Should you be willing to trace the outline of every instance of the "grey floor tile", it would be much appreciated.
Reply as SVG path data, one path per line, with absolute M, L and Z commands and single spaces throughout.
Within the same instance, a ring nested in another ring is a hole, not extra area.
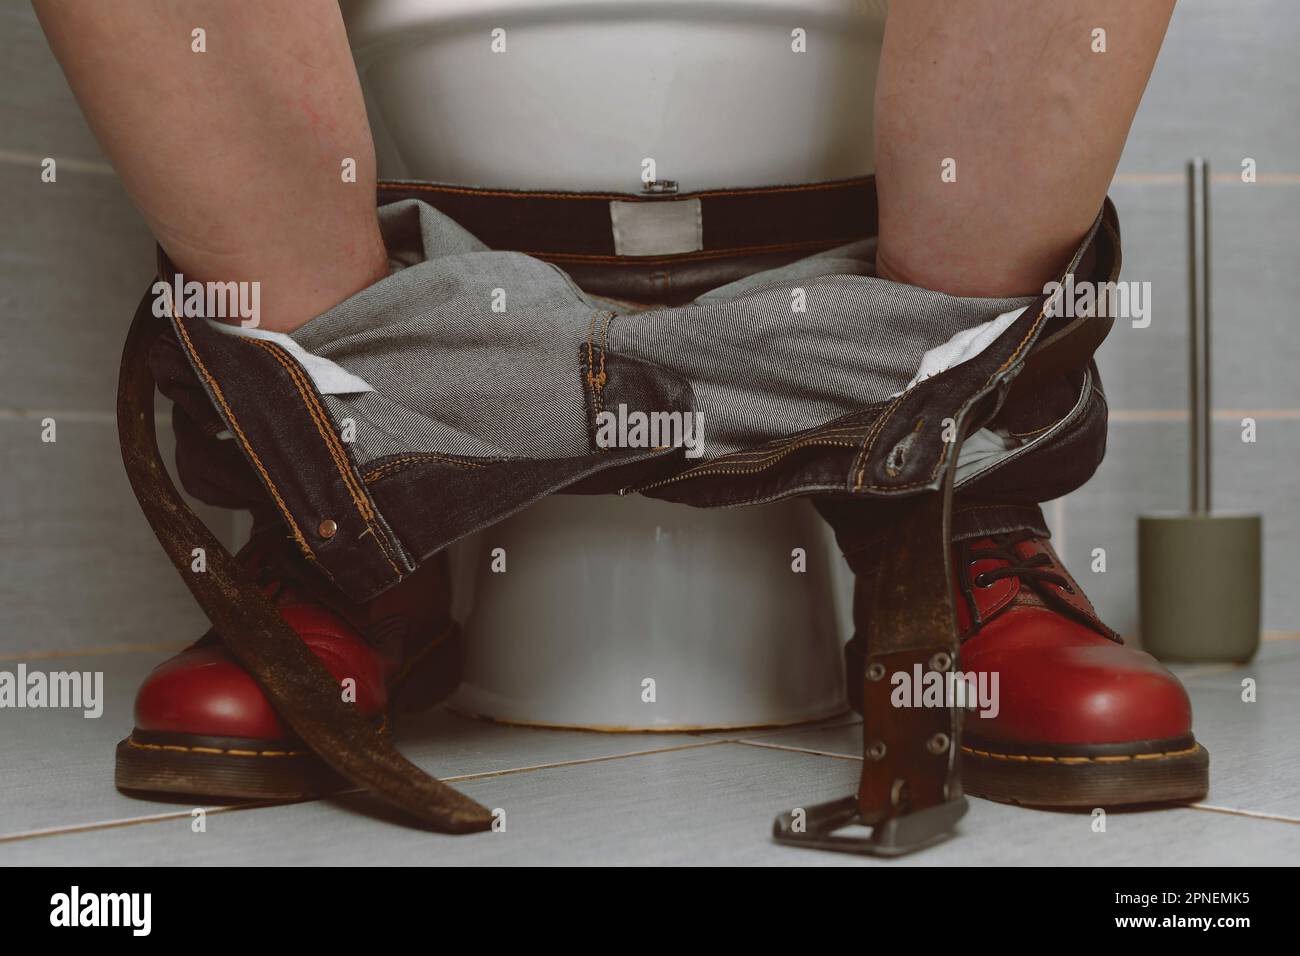
M 6 220 L 23 224 L 19 233 L 0 250 L 0 304 L 6 325 L 5 347 L 0 353 L 0 407 L 11 408 L 112 412 L 122 343 L 139 300 L 154 275 L 154 242 L 115 177 L 60 174 L 57 183 L 41 184 L 38 169 L 0 163 L 0 205 L 5 208 Z
M 1300 641 L 1267 641 L 1254 663 L 1244 668 L 1183 665 L 1181 676 L 1193 702 L 1195 735 L 1211 753 L 1211 790 L 1202 804 L 1253 813 L 1285 816 L 1300 821 L 1300 748 L 1291 729 L 1300 724 Z M 756 744 L 793 748 L 810 752 L 859 759 L 862 750 L 860 725 L 839 725 L 752 740 Z M 1258 698 L 1256 703 L 1243 703 L 1241 680 L 1247 677 L 1257 680 Z M 1300 831 L 1295 831 L 1296 848 L 1300 851 Z
M 1222 864 L 1276 862 L 1285 855 L 1285 841 L 1300 831 L 1287 823 L 1185 809 L 1110 814 L 1106 833 L 1093 833 L 1089 815 L 1036 812 L 973 800 L 959 839 L 895 863 L 781 847 L 770 842 L 771 819 L 780 810 L 843 796 L 855 786 L 856 762 L 730 743 L 474 780 L 459 785 L 468 795 L 506 813 L 506 832 L 455 837 L 418 833 L 364 813 L 366 803 L 315 802 L 210 816 L 205 834 L 192 833 L 188 818 L 0 844 L 0 863 L 160 863 L 214 865 L 231 863 L 512 864 L 565 864 L 976 865 L 1065 863 L 1110 866 L 1153 862 Z
M 693 735 L 701 739 L 724 740 L 749 740 L 777 738 L 792 734 L 804 733 L 809 731 L 857 723 L 860 719 L 857 714 L 852 712 L 845 703 L 843 712 L 823 720 L 776 727 L 760 727 L 694 732 Z
M 1281 815 L 1300 820 L 1300 747 L 1294 734 L 1300 723 L 1300 648 L 1290 647 L 1291 653 L 1279 653 L 1297 642 L 1269 642 L 1260 658 L 1245 667 L 1188 677 L 1185 682 L 1192 700 L 1197 737 L 1211 752 L 1211 789 L 1205 804 L 1258 813 Z M 1242 681 L 1248 677 L 1256 682 L 1256 702 L 1244 702 Z M 1292 848 L 1300 853 L 1300 833 Z
M 614 756 L 701 744 L 698 736 L 682 733 L 639 733 L 629 734 L 545 729 L 496 724 L 488 721 L 461 716 L 440 708 L 427 714 L 406 716 L 399 725 L 394 738 L 405 755 L 439 777 L 489 773 L 567 762 L 599 760 Z
M 863 737 L 862 720 L 854 714 L 855 720 L 837 724 L 830 724 L 776 735 L 754 736 L 742 736 L 738 740 L 755 745 L 795 749 L 815 753 L 861 760 Z
M 113 785 L 114 747 L 131 729 L 134 691 L 146 673 L 173 652 L 160 650 L 148 652 L 27 660 L 29 670 L 103 673 L 103 714 L 90 720 L 80 711 L 57 709 L 0 709 L 0 765 L 6 769 L 0 780 L 0 835 L 104 821 L 179 809 L 142 803 L 118 793 Z M 0 669 L 16 674 L 18 661 L 0 661 Z
M 45 671 L 103 671 L 105 710 L 100 718 L 86 719 L 80 711 L 0 709 L 0 763 L 7 771 L 0 780 L 0 838 L 15 833 L 188 811 L 188 804 L 123 796 L 113 788 L 113 747 L 131 728 L 134 693 L 145 674 L 174 651 L 158 649 L 147 652 L 30 660 L 27 668 Z M 700 744 L 699 739 L 683 734 L 608 734 L 507 727 L 461 717 L 439 710 L 426 715 L 408 715 L 399 722 L 395 737 L 404 754 L 440 776 L 495 773 L 546 764 L 604 759 L 610 756 Z M 0 661 L 0 669 L 16 673 L 17 661 Z
M 191 639 L 206 630 L 206 622 L 150 530 L 131 491 L 121 463 L 116 428 L 110 422 L 62 420 L 56 414 L 57 442 L 42 443 L 40 419 L 0 417 L 0 443 L 10 452 L 0 504 L 0 654 Z M 231 512 L 199 506 L 199 514 L 220 538 L 230 539 Z M 159 437 L 165 459 L 171 460 L 171 429 L 162 428 Z
M 1238 168 L 1242 156 L 1255 157 L 1263 169 L 1295 171 L 1294 162 L 1300 151 L 1300 129 L 1294 121 L 1293 105 L 1300 96 L 1300 75 L 1295 68 L 1295 50 L 1300 47 L 1300 8 L 1290 0 L 1180 0 L 1133 126 L 1121 164 L 1121 171 L 1180 171 L 1183 159 L 1198 154 L 1208 155 L 1221 169 Z M 1112 31 L 1113 50 L 1124 41 Z

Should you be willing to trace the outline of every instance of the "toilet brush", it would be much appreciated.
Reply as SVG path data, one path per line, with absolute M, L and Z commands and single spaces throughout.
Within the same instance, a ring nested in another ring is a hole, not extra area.
M 1211 458 L 1209 222 L 1209 176 L 1207 163 L 1199 158 L 1188 162 L 1189 243 L 1190 451 L 1190 514 L 1148 514 L 1138 518 L 1140 633 L 1143 648 L 1162 660 L 1237 662 L 1248 661 L 1258 649 L 1260 629 L 1262 521 L 1260 515 L 1214 514 L 1211 509 Z

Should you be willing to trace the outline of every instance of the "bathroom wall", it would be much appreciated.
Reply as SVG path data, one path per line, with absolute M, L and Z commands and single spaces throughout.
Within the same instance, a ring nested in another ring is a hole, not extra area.
M 1126 279 L 1151 282 L 1153 311 L 1149 328 L 1119 322 L 1099 359 L 1112 410 L 1109 454 L 1097 477 L 1081 491 L 1047 506 L 1049 519 L 1073 569 L 1109 621 L 1128 635 L 1136 629 L 1135 515 L 1150 511 L 1183 509 L 1187 499 L 1186 240 L 1183 162 L 1197 152 L 1209 158 L 1213 170 L 1215 362 L 1215 504 L 1222 509 L 1263 511 L 1266 543 L 1265 622 L 1269 632 L 1300 632 L 1300 491 L 1295 472 L 1300 452 L 1300 337 L 1293 306 L 1300 298 L 1300 127 L 1294 120 L 1300 80 L 1293 61 L 1300 46 L 1300 5 L 1286 0 L 1181 0 L 1112 191 L 1124 227 Z M 134 306 L 151 275 L 152 241 L 82 119 L 26 1 L 0 0 L 0 461 L 0 659 L 77 650 L 174 645 L 198 635 L 205 624 L 140 516 L 119 462 L 113 412 L 118 355 Z M 223 537 L 233 535 L 233 516 L 205 509 L 203 515 Z M 58 182 L 41 183 L 40 162 L 45 156 L 58 159 Z M 1257 162 L 1258 182 L 1241 183 L 1241 161 L 1248 156 Z M 1257 442 L 1240 441 L 1243 417 L 1257 420 Z M 1106 572 L 1090 572 L 1094 548 L 1106 549 Z M 55 419 L 57 441 L 41 441 L 45 418 Z
M 152 277 L 153 241 L 83 120 L 26 0 L 0 0 L 0 327 L 0 658 L 77 650 L 168 645 L 197 637 L 207 625 L 143 520 L 118 455 L 114 407 L 117 372 L 123 339 L 137 303 Z M 206 508 L 202 513 L 216 532 L 229 536 L 231 514 Z M 42 183 L 40 163 L 45 156 L 57 159 L 57 181 Z M 159 429 L 163 450 L 170 450 L 170 425 L 164 416 Z M 54 442 L 42 441 L 45 419 L 54 419 Z
M 1215 510 L 1263 513 L 1265 542 L 1264 628 L 1276 635 L 1300 631 L 1300 380 L 1300 326 L 1295 317 L 1300 288 L 1300 129 L 1296 121 L 1300 76 L 1295 64 L 1300 44 L 1300 4 L 1279 0 L 1179 0 L 1163 49 L 1136 118 L 1111 193 L 1120 215 L 1124 247 L 1123 279 L 1151 283 L 1151 324 L 1143 329 L 1120 319 L 1097 357 L 1111 410 L 1107 457 L 1092 482 L 1045 510 L 1070 567 L 1106 618 L 1126 635 L 1137 632 L 1136 515 L 1188 509 L 1188 252 L 1185 162 L 1194 155 L 1205 156 L 1211 167 L 1213 375 L 1213 505 Z M 1105 548 L 1106 572 L 1091 572 L 1093 549 Z M 1243 418 L 1256 420 L 1256 442 L 1242 442 Z M 1242 182 L 1242 161 L 1255 159 L 1256 182 Z

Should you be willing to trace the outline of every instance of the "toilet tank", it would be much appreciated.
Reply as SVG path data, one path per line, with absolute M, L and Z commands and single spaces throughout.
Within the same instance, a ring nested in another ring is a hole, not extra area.
M 500 188 L 639 191 L 644 178 L 676 181 L 681 191 L 841 179 L 871 172 L 873 91 L 887 0 L 702 0 L 648 3 L 642 0 L 342 0 L 341 5 L 367 101 L 381 177 L 423 179 Z M 643 175 L 652 159 L 653 176 Z

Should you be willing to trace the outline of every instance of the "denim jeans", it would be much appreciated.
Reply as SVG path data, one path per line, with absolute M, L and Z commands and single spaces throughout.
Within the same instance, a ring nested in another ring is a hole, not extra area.
M 875 277 L 873 238 L 867 237 L 732 280 L 679 305 L 639 307 L 586 292 L 559 266 L 524 252 L 490 249 L 446 213 L 414 198 L 382 207 L 381 222 L 394 266 L 389 276 L 304 325 L 291 336 L 298 346 L 364 382 L 369 391 L 324 391 L 283 342 L 222 333 L 200 317 L 174 315 L 152 358 L 155 377 L 177 406 L 178 469 L 184 486 L 202 501 L 274 514 L 308 560 L 352 599 L 363 600 L 391 586 L 446 546 L 555 492 L 641 494 L 699 507 L 739 506 L 801 495 L 817 496 L 825 513 L 850 505 L 867 519 L 886 523 L 898 499 L 933 490 L 967 434 L 994 435 L 1003 446 L 958 471 L 955 535 L 964 536 L 1043 525 L 1035 503 L 1065 494 L 1091 477 L 1104 451 L 1107 407 L 1090 351 L 1016 385 L 1028 357 L 1064 326 L 1045 295 L 1019 299 L 957 298 Z M 699 416 L 704 437 L 702 458 L 667 443 L 602 443 L 601 428 L 619 410 Z M 1119 266 L 1118 225 L 1109 200 L 1067 268 L 1080 281 L 1113 281 Z M 911 385 L 926 352 L 1010 312 L 1006 327 L 976 355 Z

